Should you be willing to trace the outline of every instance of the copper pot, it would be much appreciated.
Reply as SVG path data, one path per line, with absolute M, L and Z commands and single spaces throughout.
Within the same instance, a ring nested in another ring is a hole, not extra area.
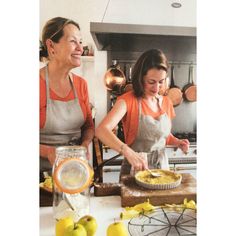
M 105 74 L 104 78 L 104 82 L 106 87 L 109 91 L 113 91 L 114 92 L 119 93 L 123 90 L 122 89 L 126 83 L 126 79 L 124 74 L 123 72 L 118 65 L 112 65 L 107 71 Z
M 178 86 L 175 85 L 174 80 L 174 67 L 172 64 L 171 69 L 171 82 L 170 87 L 167 92 L 167 95 L 171 100 L 173 104 L 173 106 L 177 106 L 182 103 L 183 98 L 183 94 L 181 90 Z
M 183 92 L 185 100 L 189 102 L 195 102 L 197 99 L 197 87 L 194 83 L 193 78 L 193 67 L 191 64 L 189 67 L 189 75 L 188 84 L 185 85 L 183 89 Z

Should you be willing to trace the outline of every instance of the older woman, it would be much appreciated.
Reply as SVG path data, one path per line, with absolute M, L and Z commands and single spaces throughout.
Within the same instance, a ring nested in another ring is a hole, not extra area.
M 189 146 L 188 139 L 181 140 L 174 137 L 171 133 L 171 120 L 175 115 L 173 105 L 168 97 L 159 95 L 160 90 L 164 84 L 167 76 L 168 67 L 168 63 L 166 58 L 162 51 L 153 49 L 143 53 L 137 61 L 134 67 L 132 77 L 133 91 L 130 91 L 120 96 L 114 106 L 97 128 L 95 132 L 97 137 L 105 144 L 111 148 L 121 153 L 125 158 L 122 165 L 122 171 L 131 165 L 136 170 L 143 170 L 149 168 L 156 168 L 169 169 L 168 160 L 164 150 L 166 144 L 170 144 L 180 148 L 186 152 Z M 112 131 L 116 125 L 122 120 L 126 144 L 117 138 Z M 147 160 L 141 156 L 141 152 L 147 153 Z
M 42 36 L 42 47 L 40 55 L 47 58 L 48 62 L 46 66 L 40 69 L 40 158 L 40 170 L 51 169 L 55 159 L 55 147 L 62 145 L 80 145 L 88 147 L 94 136 L 94 125 L 92 119 L 91 110 L 89 104 L 88 90 L 86 81 L 82 78 L 70 72 L 71 69 L 81 66 L 81 56 L 83 52 L 81 33 L 79 25 L 75 21 L 60 17 L 56 17 L 47 22 L 43 29 Z

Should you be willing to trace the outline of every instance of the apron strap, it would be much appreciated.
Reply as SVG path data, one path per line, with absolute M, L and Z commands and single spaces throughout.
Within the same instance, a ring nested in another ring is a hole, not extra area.
M 50 95 L 49 86 L 48 71 L 48 65 L 47 63 L 45 70 L 45 74 L 46 88 L 46 97 L 47 105 L 51 103 Z
M 141 119 L 142 108 L 141 104 L 141 100 L 142 99 L 138 98 L 138 111 L 139 119 Z M 164 114 L 165 113 L 161 107 L 159 102 L 159 98 L 156 97 L 157 103 L 158 108 L 160 112 L 160 114 Z
M 164 112 L 161 107 L 160 104 L 159 98 L 157 97 L 156 96 L 157 102 L 157 104 L 160 114 L 163 114 Z
M 45 73 L 46 89 L 46 95 L 47 105 L 51 103 L 50 94 L 49 82 L 48 71 L 48 63 L 46 66 Z M 69 79 L 71 87 L 72 87 L 75 98 L 75 102 L 78 103 L 78 96 L 74 85 L 71 76 L 72 78 L 72 74 L 70 75 L 69 73 Z
M 69 79 L 71 86 L 72 87 L 75 98 L 75 101 L 77 104 L 78 100 L 78 96 L 74 85 L 72 79 L 73 75 L 71 74 L 69 74 Z
M 141 103 L 141 99 L 139 98 L 138 98 L 138 116 L 140 121 L 141 117 L 142 109 Z

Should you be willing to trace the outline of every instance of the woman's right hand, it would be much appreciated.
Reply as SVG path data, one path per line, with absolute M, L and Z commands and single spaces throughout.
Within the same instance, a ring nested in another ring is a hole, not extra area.
M 127 145 L 126 147 L 123 151 L 123 153 L 122 153 L 127 160 L 131 165 L 135 171 L 139 171 L 147 169 L 148 167 L 147 159 L 144 159 L 141 155 L 141 154 L 136 152 L 129 147 Z

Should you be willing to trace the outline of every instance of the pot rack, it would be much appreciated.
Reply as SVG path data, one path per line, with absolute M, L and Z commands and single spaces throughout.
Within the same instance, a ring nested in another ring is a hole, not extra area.
M 168 60 L 169 64 L 173 64 L 188 65 L 196 65 L 196 62 L 192 61 L 179 61 L 175 60 L 173 61 L 169 61 Z M 135 63 L 136 61 L 137 60 L 125 59 L 113 59 L 111 60 L 119 63 Z
M 112 59 L 112 65 L 119 65 L 119 67 L 124 73 L 127 81 L 126 81 L 127 83 L 131 82 L 131 72 L 133 68 L 135 63 L 136 63 L 136 60 L 132 59 Z M 171 66 L 176 66 L 178 68 L 185 65 L 193 67 L 197 65 L 198 64 L 194 61 L 187 61 L 175 60 L 171 60 L 168 62 L 171 68 Z
M 172 65 L 196 65 L 196 62 L 190 61 L 169 61 L 169 64 Z

